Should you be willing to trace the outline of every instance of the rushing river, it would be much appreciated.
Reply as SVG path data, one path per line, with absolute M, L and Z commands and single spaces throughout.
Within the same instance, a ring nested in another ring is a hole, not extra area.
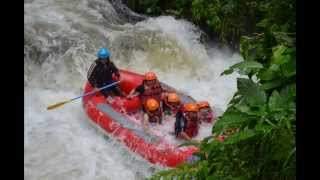
M 123 7 L 118 1 L 96 0 L 25 0 L 24 5 L 25 11 L 24 75 L 25 99 L 24 157 L 25 180 L 86 180 L 90 179 L 103 180 L 142 179 L 163 168 L 151 164 L 127 150 L 120 144 L 110 139 L 106 139 L 103 134 L 89 124 L 87 117 L 82 108 L 80 100 L 73 102 L 53 111 L 47 111 L 46 108 L 49 104 L 80 95 L 86 80 L 86 74 L 89 67 L 95 59 L 96 51 L 101 47 L 107 47 L 112 51 L 111 59 L 118 67 L 142 73 L 151 70 L 157 73 L 160 80 L 180 90 L 189 94 L 198 100 L 208 100 L 218 115 L 222 114 L 236 89 L 236 79 L 239 75 L 220 76 L 221 72 L 231 65 L 242 60 L 241 56 L 229 51 L 206 46 L 200 42 L 201 31 L 190 22 L 167 16 L 152 18 L 145 18 L 126 9 L 122 9 L 123 13 L 119 14 L 119 7 Z M 145 19 L 134 24 L 135 19 Z

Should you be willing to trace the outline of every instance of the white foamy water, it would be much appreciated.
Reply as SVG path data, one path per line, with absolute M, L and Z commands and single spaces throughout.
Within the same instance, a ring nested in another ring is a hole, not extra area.
M 108 47 L 112 53 L 112 59 L 118 67 L 127 69 L 142 73 L 151 70 L 157 73 L 160 80 L 190 95 L 198 100 L 208 100 L 218 115 L 223 112 L 236 89 L 236 74 L 219 77 L 220 73 L 229 66 L 242 60 L 240 56 L 227 51 L 206 47 L 199 42 L 200 32 L 196 27 L 189 22 L 168 17 L 150 18 L 134 25 L 128 24 L 122 24 L 110 3 L 104 0 L 81 0 L 77 1 L 49 0 L 25 1 L 25 44 L 24 73 L 25 95 L 25 133 L 24 154 L 25 180 L 56 179 L 73 179 L 82 180 L 93 179 L 97 180 L 108 179 L 142 179 L 150 176 L 153 172 L 163 168 L 149 163 L 127 150 L 124 146 L 107 138 L 90 124 L 82 108 L 80 100 L 69 103 L 58 109 L 51 111 L 45 110 L 49 104 L 78 96 L 86 80 L 86 73 L 89 67 L 94 60 L 96 51 L 103 46 Z M 202 130 L 199 136 L 204 137 L 210 133 L 211 127 L 209 126 Z

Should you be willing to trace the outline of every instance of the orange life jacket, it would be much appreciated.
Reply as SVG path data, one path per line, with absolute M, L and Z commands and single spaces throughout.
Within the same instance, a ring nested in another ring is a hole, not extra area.
M 145 103 L 147 99 L 152 98 L 156 99 L 160 104 L 161 100 L 161 94 L 163 90 L 159 82 L 157 81 L 155 81 L 157 82 L 152 85 L 147 87 L 147 89 L 144 85 L 144 91 L 141 95 L 141 101 L 143 105 Z

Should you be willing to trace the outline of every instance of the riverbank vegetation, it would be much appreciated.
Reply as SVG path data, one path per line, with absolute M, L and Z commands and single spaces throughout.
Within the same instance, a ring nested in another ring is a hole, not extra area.
M 228 179 L 296 179 L 296 146 L 295 142 L 296 126 L 296 18 L 296 4 L 294 0 L 179 0 L 131 0 L 127 2 L 132 9 L 138 12 L 155 16 L 165 14 L 187 19 L 201 27 L 212 36 L 217 36 L 220 41 L 230 46 L 238 46 L 244 61 L 234 65 L 224 71 L 221 75 L 226 75 L 236 72 L 246 76 L 248 78 L 237 78 L 237 90 L 223 115 L 218 118 L 216 123 L 212 130 L 212 135 L 204 139 L 198 146 L 200 150 L 197 154 L 201 159 L 193 164 L 184 164 L 176 168 L 157 173 L 151 179 L 170 178 L 185 179 Z M 222 142 L 216 140 L 217 136 L 232 128 L 239 129 Z

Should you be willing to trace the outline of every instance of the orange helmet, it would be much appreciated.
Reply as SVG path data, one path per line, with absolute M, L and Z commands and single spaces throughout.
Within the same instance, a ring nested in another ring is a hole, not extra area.
M 154 72 L 149 72 L 145 73 L 145 80 L 156 80 L 157 78 Z
M 159 104 L 158 101 L 152 98 L 151 98 L 147 100 L 145 106 L 146 104 L 146 109 L 149 111 L 153 111 L 159 108 Z
M 167 99 L 168 97 L 168 102 L 172 103 L 176 103 L 180 101 L 180 100 L 179 96 L 175 93 L 169 93 Z
M 211 107 L 210 106 L 208 101 L 201 101 L 197 103 L 199 109 L 207 107 Z
M 184 104 L 184 107 L 185 111 L 194 112 L 198 112 L 199 109 L 198 108 L 197 104 L 193 103 L 188 103 Z

